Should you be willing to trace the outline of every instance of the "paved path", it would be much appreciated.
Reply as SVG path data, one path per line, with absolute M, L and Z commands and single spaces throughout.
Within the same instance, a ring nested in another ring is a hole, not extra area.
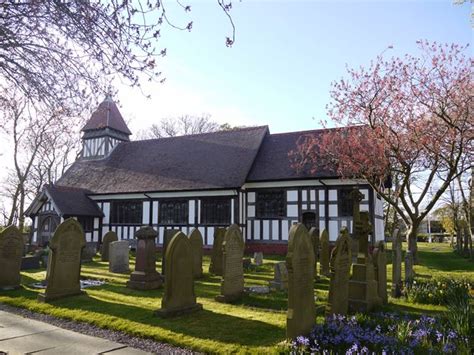
M 4 353 L 11 354 L 26 354 L 30 353 L 49 354 L 111 354 L 115 355 L 128 354 L 132 355 L 137 354 L 147 354 L 147 353 L 124 345 L 101 338 L 93 337 L 57 327 L 49 324 L 26 318 L 8 312 L 0 311 L 0 354 Z

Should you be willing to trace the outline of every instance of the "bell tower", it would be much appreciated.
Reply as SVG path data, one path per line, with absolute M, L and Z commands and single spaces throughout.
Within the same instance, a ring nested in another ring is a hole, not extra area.
M 84 127 L 82 128 L 83 136 L 82 138 L 83 144 L 81 155 L 81 159 L 101 159 L 107 157 L 117 144 L 130 141 L 129 137 L 131 133 L 126 124 L 121 114 L 112 98 L 108 95 L 102 103 L 98 107 Z

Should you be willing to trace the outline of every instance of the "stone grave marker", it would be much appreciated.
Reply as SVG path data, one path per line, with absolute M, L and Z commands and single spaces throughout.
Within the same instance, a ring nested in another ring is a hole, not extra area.
M 162 274 L 164 277 L 165 273 L 165 268 L 166 264 L 165 260 L 166 256 L 166 249 L 169 243 L 175 234 L 182 232 L 178 229 L 167 229 L 164 231 L 163 238 L 162 257 Z
M 0 290 L 5 290 L 16 289 L 20 287 L 21 277 L 20 271 L 24 247 L 24 241 L 21 233 L 16 226 L 9 226 L 0 233 Z
M 192 230 L 189 236 L 189 240 L 191 248 L 192 253 L 193 267 L 193 272 L 194 278 L 201 278 L 203 275 L 202 265 L 203 255 L 203 239 L 201 234 L 199 230 L 196 228 Z
M 243 257 L 244 251 L 244 241 L 239 227 L 235 224 L 232 224 L 227 230 L 224 237 L 224 241 L 222 245 L 223 251 L 223 270 L 221 286 L 221 294 L 215 297 L 216 300 L 220 302 L 233 302 L 241 298 L 244 291 Z
M 48 266 L 47 284 L 45 292 L 38 294 L 38 300 L 44 302 L 48 302 L 59 298 L 81 294 L 80 282 L 81 260 L 81 253 L 86 243 L 84 232 L 79 222 L 72 218 L 69 218 L 58 226 L 49 244 L 50 252 Z
M 97 243 L 95 242 L 86 242 L 86 246 L 83 249 L 81 255 L 81 263 L 93 262 L 93 257 L 96 255 L 97 251 Z
M 109 244 L 112 242 L 118 241 L 118 239 L 117 234 L 113 231 L 109 231 L 104 235 L 102 239 L 101 252 L 101 260 L 104 261 L 109 261 Z
M 312 243 L 306 227 L 299 223 L 292 226 L 289 233 L 288 251 L 286 259 L 286 264 L 288 272 L 288 296 L 287 327 L 286 334 L 287 338 L 294 338 L 297 336 L 309 334 L 315 322 L 316 312 L 314 296 L 314 260 L 315 260 Z
M 401 296 L 402 292 L 402 277 L 401 273 L 402 267 L 402 244 L 400 230 L 396 229 L 393 234 L 392 241 L 392 282 L 391 293 L 392 297 L 397 298 Z
M 286 262 L 278 262 L 274 264 L 274 278 L 273 280 L 269 282 L 269 286 L 271 289 L 280 290 L 287 290 L 288 288 L 288 273 L 286 265 Z
M 330 257 L 329 252 L 330 247 L 329 242 L 329 234 L 326 228 L 321 232 L 320 241 L 320 271 L 321 275 L 328 276 L 329 276 L 329 261 Z
M 263 253 L 261 252 L 255 252 L 254 255 L 254 263 L 256 266 L 260 266 L 263 265 Z
M 222 245 L 224 241 L 224 237 L 226 232 L 226 228 L 216 228 L 214 234 L 214 238 L 212 250 L 211 255 L 211 259 L 209 268 L 209 272 L 216 275 L 222 276 L 223 272 L 223 252 Z
M 315 257 L 315 278 L 318 278 L 318 267 L 317 267 L 320 251 L 319 253 L 320 244 L 320 240 L 319 229 L 315 227 L 312 227 L 309 231 L 309 233 L 311 240 Z
M 414 264 L 414 260 L 412 252 L 408 250 L 405 255 L 405 281 L 406 285 L 411 285 L 413 281 L 414 277 L 414 272 L 413 268 Z
M 385 248 L 385 244 L 381 241 L 377 245 L 376 250 L 375 248 L 374 252 L 375 274 L 377 282 L 378 288 L 378 296 L 381 298 L 382 304 L 387 304 L 388 300 L 387 289 L 387 265 Z
M 167 247 L 166 254 L 166 269 L 164 292 L 161 309 L 157 310 L 155 314 L 160 317 L 165 318 L 194 312 L 202 309 L 202 305 L 197 303 L 194 291 L 194 282 L 193 263 L 189 261 L 193 259 L 193 253 L 191 243 L 184 233 L 180 232 L 173 236 Z
M 130 271 L 129 266 L 129 244 L 127 240 L 112 242 L 109 245 L 109 271 L 115 273 L 127 273 Z
M 130 279 L 127 283 L 127 287 L 134 289 L 143 290 L 158 289 L 162 284 L 162 279 L 160 274 L 156 270 L 156 249 L 155 240 L 157 236 L 157 232 L 150 226 L 140 228 L 136 233 L 134 237 L 138 239 L 136 251 L 135 271 L 130 275 Z
M 364 232 L 362 230 L 364 225 L 362 221 L 363 217 L 360 212 L 360 203 L 363 199 L 364 195 L 358 190 L 360 189 L 355 188 L 350 192 L 349 197 L 352 201 L 353 205 L 353 234 L 350 239 L 351 243 L 351 248 L 352 262 L 356 263 L 360 253 L 360 249 L 364 249 L 363 241 L 360 240 Z M 362 257 L 367 253 L 362 253 Z M 368 248 L 368 244 L 366 247 Z
M 347 314 L 348 310 L 349 292 L 349 282 L 351 262 L 351 249 L 349 233 L 347 229 L 343 228 L 340 232 L 339 236 L 336 242 L 335 247 L 332 251 L 331 256 L 331 269 L 329 293 L 328 304 L 330 314 Z

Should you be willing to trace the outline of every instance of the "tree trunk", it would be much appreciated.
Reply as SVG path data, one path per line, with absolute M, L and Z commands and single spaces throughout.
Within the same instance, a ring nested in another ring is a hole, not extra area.
M 412 224 L 408 230 L 407 237 L 408 246 L 408 250 L 412 252 L 414 263 L 418 264 L 417 243 L 417 235 L 419 224 L 420 223 L 412 223 Z

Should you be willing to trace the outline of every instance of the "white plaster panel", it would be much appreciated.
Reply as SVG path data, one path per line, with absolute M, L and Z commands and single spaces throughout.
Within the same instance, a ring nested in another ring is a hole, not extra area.
M 189 203 L 189 214 L 188 212 L 189 220 L 188 218 L 189 224 L 194 224 L 195 216 L 195 200 L 190 200 Z
M 150 201 L 144 201 L 142 207 L 142 224 L 144 225 L 148 225 L 149 223 Z
M 264 220 L 263 223 L 263 231 L 262 235 L 264 240 L 269 240 L 270 238 L 270 221 L 266 220 Z
M 287 191 L 287 201 L 292 202 L 297 202 L 298 200 L 298 192 L 295 190 L 291 190 Z
M 198 200 L 198 224 L 202 223 L 201 222 L 201 200 Z
M 259 240 L 261 239 L 260 228 L 260 223 L 257 219 L 257 221 L 254 221 L 254 238 L 255 240 Z
M 248 192 L 247 197 L 249 203 L 255 203 L 256 201 L 256 193 L 254 192 Z
M 94 229 L 98 229 L 99 227 L 99 218 L 94 218 Z
M 92 233 L 88 232 L 86 234 L 86 241 L 88 242 L 92 242 Z
M 255 217 L 255 206 L 248 206 L 247 209 L 247 216 L 250 217 Z
M 249 240 L 251 240 L 251 225 L 252 221 L 247 221 L 247 230 L 246 232 L 248 241 Z
M 325 215 L 325 206 L 323 205 L 319 205 L 319 215 L 320 217 L 324 217 Z
M 106 202 L 103 205 L 103 214 L 104 212 L 103 223 L 105 224 L 109 224 L 110 222 L 110 203 Z
M 272 223 L 272 235 L 269 237 L 273 240 L 278 240 L 279 238 L 280 233 L 279 230 L 279 225 L 278 220 L 273 220 Z
M 310 207 L 311 210 L 315 210 L 316 208 L 316 204 L 311 204 Z
M 337 190 L 329 190 L 329 201 L 337 201 L 338 197 L 337 199 Z
M 152 208 L 153 206 L 152 213 L 152 224 L 158 224 L 158 201 L 153 201 L 153 203 Z
M 93 239 L 97 241 L 98 241 L 99 234 L 98 231 L 94 231 L 93 234 Z
M 158 243 L 161 244 L 163 244 L 164 232 L 164 227 L 159 227 L 158 239 Z
M 296 205 L 288 205 L 287 208 L 287 216 L 290 217 L 298 217 L 298 206 Z
M 306 202 L 307 200 L 307 192 L 308 191 L 304 190 L 302 192 L 302 202 Z
M 230 213 L 231 217 L 231 224 L 234 224 L 234 218 L 235 220 L 234 216 L 235 218 L 234 213 L 234 199 L 231 199 L 231 209 Z
M 316 191 L 314 190 L 310 190 L 310 198 L 311 202 L 316 202 Z
M 288 240 L 289 230 L 289 225 L 287 220 L 282 220 L 282 232 L 281 230 L 282 235 L 282 239 L 287 241 Z
M 204 239 L 205 231 L 205 227 L 198 227 L 198 229 L 200 232 L 203 238 L 203 242 L 205 242 Z
M 364 205 L 366 204 L 362 205 L 361 203 L 360 207 L 360 211 L 367 211 L 368 213 L 369 209 L 369 205 Z
M 320 233 L 326 228 L 325 221 L 320 221 L 319 223 L 319 227 Z
M 116 231 L 118 238 L 118 240 L 122 240 L 124 239 L 123 236 L 123 232 L 122 234 L 123 228 L 121 227 L 117 227 L 117 233 Z
M 214 240 L 214 227 L 208 227 L 207 233 L 208 231 L 207 237 L 208 235 L 207 241 L 207 245 L 212 245 Z
M 103 226 L 102 229 L 102 236 L 103 236 L 109 231 L 109 227 L 107 226 Z
M 368 201 L 369 199 L 369 191 L 366 189 L 361 189 L 360 191 L 364 196 L 362 201 Z
M 347 220 L 342 220 L 341 223 L 341 227 L 347 227 Z
M 124 227 L 123 232 L 123 239 L 129 239 L 128 233 L 129 229 L 128 227 Z
M 336 204 L 332 204 L 330 205 L 329 206 L 329 217 L 337 217 L 338 215 L 338 206 Z
M 384 236 L 384 223 L 383 219 L 380 219 L 376 218 L 375 221 L 375 234 L 376 232 L 375 239 L 377 241 L 382 241 L 385 239 Z
M 329 221 L 329 240 L 332 241 L 336 241 L 339 232 L 338 228 L 338 224 L 337 221 Z

